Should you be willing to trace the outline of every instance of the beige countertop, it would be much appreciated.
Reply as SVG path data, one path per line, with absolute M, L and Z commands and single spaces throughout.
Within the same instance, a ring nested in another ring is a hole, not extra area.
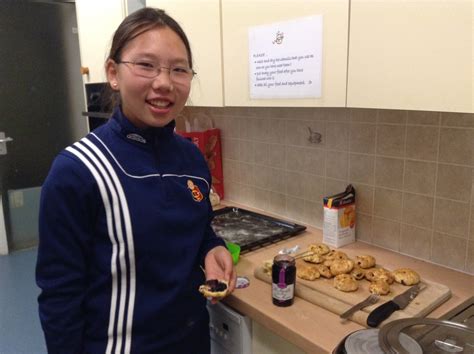
M 264 260 L 272 259 L 278 251 L 284 247 L 299 245 L 303 251 L 309 243 L 322 242 L 322 232 L 317 229 L 308 227 L 306 231 L 297 236 L 242 255 L 237 266 L 237 274 L 250 278 L 250 287 L 243 289 L 236 289 L 233 294 L 226 298 L 224 302 L 300 348 L 307 353 L 330 353 L 345 335 L 365 327 L 351 321 L 341 321 L 337 315 L 302 299 L 295 297 L 294 305 L 284 308 L 278 307 L 272 304 L 271 291 L 270 285 L 254 277 L 254 268 L 260 266 Z M 451 289 L 452 297 L 430 313 L 427 317 L 437 318 L 461 303 L 474 294 L 474 276 L 460 272 L 360 242 L 355 242 L 339 249 L 350 254 L 372 254 L 385 267 L 389 269 L 395 269 L 401 266 L 415 269 L 422 278 L 445 285 Z

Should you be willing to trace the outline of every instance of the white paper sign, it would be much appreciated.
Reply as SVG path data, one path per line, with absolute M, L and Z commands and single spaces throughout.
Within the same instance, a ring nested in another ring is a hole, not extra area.
M 318 15 L 294 20 L 249 28 L 249 73 L 250 99 L 269 98 L 317 98 L 321 96 L 322 50 L 322 15 Z

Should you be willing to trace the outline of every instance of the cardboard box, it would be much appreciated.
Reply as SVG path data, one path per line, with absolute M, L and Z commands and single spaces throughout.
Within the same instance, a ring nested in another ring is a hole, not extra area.
M 356 212 L 355 200 L 355 188 L 349 184 L 344 192 L 331 196 L 323 198 L 324 206 L 323 239 L 323 243 L 331 246 L 337 248 L 341 247 L 350 243 L 355 242 Z

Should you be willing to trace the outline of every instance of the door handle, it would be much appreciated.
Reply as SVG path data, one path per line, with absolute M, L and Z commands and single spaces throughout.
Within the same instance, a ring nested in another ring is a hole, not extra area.
M 0 132 L 0 155 L 6 155 L 7 153 L 7 144 L 5 143 L 10 142 L 14 140 L 10 137 L 6 137 L 4 132 Z

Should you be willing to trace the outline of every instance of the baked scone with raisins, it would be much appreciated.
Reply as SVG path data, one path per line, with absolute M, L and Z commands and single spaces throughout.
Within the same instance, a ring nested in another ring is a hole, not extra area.
M 358 282 L 354 279 L 348 274 L 339 274 L 341 275 L 337 275 L 334 279 L 334 287 L 339 290 L 346 292 L 350 292 L 355 291 L 358 289 Z
M 316 254 L 313 254 L 303 257 L 303 260 L 307 262 L 312 263 L 318 264 L 323 262 L 325 258 L 324 257 L 323 255 L 318 254 L 314 253 Z
M 355 265 L 350 274 L 354 279 L 359 280 L 363 279 L 365 276 L 365 270 L 356 265 Z
M 316 243 L 318 244 L 310 244 L 308 247 L 308 249 L 316 254 L 320 255 L 324 255 L 330 252 L 330 248 L 326 245 L 321 243 Z
M 325 257 L 323 264 L 329 267 L 335 259 L 336 260 L 342 260 L 349 259 L 349 258 L 346 253 L 339 251 L 332 250 L 327 254 L 323 257 Z
M 329 268 L 329 267 L 326 266 L 322 264 L 317 264 L 316 266 L 321 276 L 322 276 L 329 279 L 330 278 L 334 277 L 333 276 Z
M 320 274 L 316 267 L 312 266 L 308 266 L 304 267 L 298 267 L 297 270 L 296 274 L 299 278 L 312 281 L 319 278 Z
M 383 280 L 380 279 L 373 282 L 369 285 L 369 291 L 374 294 L 383 295 L 388 295 L 386 294 L 390 293 L 390 285 L 384 280 Z
M 373 256 L 367 255 L 363 255 L 359 256 L 356 256 L 356 263 L 360 268 L 367 269 L 375 266 L 376 262 L 375 258 Z
M 420 277 L 418 273 L 411 269 L 407 268 L 401 268 L 396 270 L 392 273 L 396 282 L 400 283 L 400 284 L 409 286 L 418 284 L 420 280 Z
M 394 278 L 391 272 L 383 268 L 372 268 L 366 270 L 365 275 L 366 279 L 372 282 L 378 280 L 383 280 L 387 282 L 388 284 L 392 284 L 394 282 Z
M 350 272 L 351 272 L 354 267 L 354 261 L 353 261 L 349 259 L 346 259 L 342 260 L 334 260 L 330 266 L 330 270 L 333 276 L 336 276 L 340 274 L 346 274 Z

